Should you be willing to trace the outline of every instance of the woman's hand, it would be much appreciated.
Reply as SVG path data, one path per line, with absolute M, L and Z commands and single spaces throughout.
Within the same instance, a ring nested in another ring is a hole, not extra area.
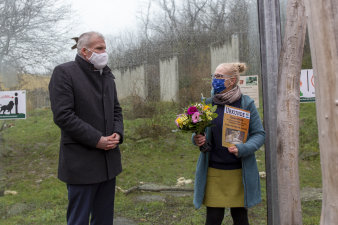
M 237 157 L 238 157 L 238 148 L 234 145 L 230 147 L 228 147 L 228 151 L 233 154 Z
M 206 137 L 205 136 L 200 134 L 196 134 L 194 137 L 194 140 L 197 146 L 199 146 L 199 147 L 205 144 L 206 140 Z

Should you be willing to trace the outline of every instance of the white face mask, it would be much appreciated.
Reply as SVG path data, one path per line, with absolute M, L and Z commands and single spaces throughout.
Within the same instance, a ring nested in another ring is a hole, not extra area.
M 106 52 L 102 53 L 96 53 L 87 49 L 88 51 L 92 52 L 92 54 L 90 58 L 87 60 L 93 64 L 95 68 L 100 70 L 101 69 L 102 69 L 107 65 L 108 61 L 108 54 Z

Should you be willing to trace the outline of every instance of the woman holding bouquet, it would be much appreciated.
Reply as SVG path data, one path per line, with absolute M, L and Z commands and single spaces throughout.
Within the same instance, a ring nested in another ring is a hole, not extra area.
M 194 206 L 199 209 L 202 203 L 207 207 L 206 221 L 206 225 L 220 225 L 224 217 L 224 212 L 225 208 L 230 208 L 231 214 L 235 225 L 249 225 L 248 219 L 247 208 L 251 207 L 259 203 L 261 199 L 259 174 L 255 156 L 255 152 L 263 145 L 265 138 L 265 133 L 259 115 L 252 99 L 248 96 L 242 94 L 238 84 L 240 74 L 246 70 L 246 65 L 243 63 L 223 63 L 218 66 L 212 76 L 212 87 L 213 85 L 212 97 L 206 100 L 206 104 L 212 103 L 213 105 L 217 105 L 217 111 L 218 117 L 212 121 L 213 125 L 205 130 L 206 135 L 196 134 L 193 135 L 193 143 L 198 146 L 203 146 L 206 142 L 210 144 L 210 152 L 201 152 L 197 164 L 195 181 Z M 225 105 L 242 109 L 250 112 L 250 119 L 247 139 L 245 143 L 236 144 L 227 148 L 222 145 L 223 128 L 224 108 Z

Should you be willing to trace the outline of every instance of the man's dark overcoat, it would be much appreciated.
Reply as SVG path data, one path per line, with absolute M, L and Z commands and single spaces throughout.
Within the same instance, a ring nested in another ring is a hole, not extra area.
M 63 181 L 69 184 L 90 184 L 97 183 L 112 179 L 122 171 L 121 158 L 119 147 L 106 151 L 101 149 L 97 149 L 96 146 L 101 136 L 108 136 L 116 132 L 121 135 L 120 145 L 123 140 L 123 125 L 122 110 L 118 101 L 114 77 L 108 66 L 104 67 L 102 74 L 92 66 L 93 65 L 77 55 L 75 60 L 55 67 L 50 81 L 49 88 L 51 104 L 55 123 L 60 127 L 61 131 L 60 151 L 59 158 L 58 178 Z

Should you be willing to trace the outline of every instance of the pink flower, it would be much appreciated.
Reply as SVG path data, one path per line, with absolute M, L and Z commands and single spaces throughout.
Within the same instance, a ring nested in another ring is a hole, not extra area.
M 193 106 L 190 106 L 187 111 L 187 114 L 190 115 L 194 114 L 195 112 L 199 112 L 198 111 L 197 107 Z
M 192 116 L 192 122 L 195 123 L 199 122 L 199 117 L 200 113 L 199 112 L 195 112 Z

